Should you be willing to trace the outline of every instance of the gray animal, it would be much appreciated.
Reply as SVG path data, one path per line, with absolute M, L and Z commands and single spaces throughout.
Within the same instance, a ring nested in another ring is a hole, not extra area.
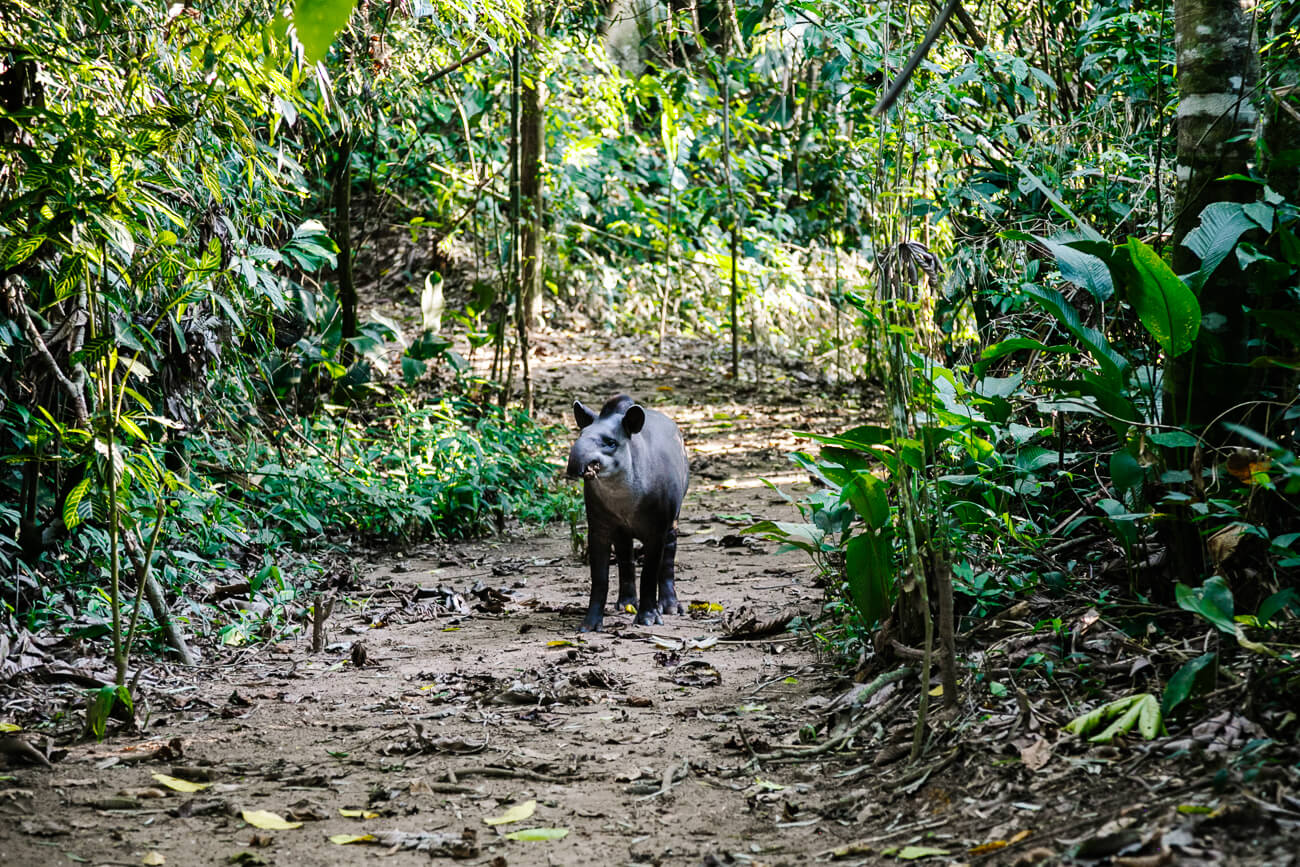
M 588 528 L 591 587 L 589 606 L 580 631 L 600 631 L 609 582 L 609 557 L 611 545 L 616 555 L 619 578 L 618 608 L 635 605 L 637 625 L 662 624 L 661 614 L 677 614 L 681 609 L 675 593 L 674 574 L 678 514 L 688 486 L 689 470 L 683 440 L 677 425 L 664 414 L 638 405 L 626 394 L 608 400 L 598 415 L 577 400 L 572 407 L 580 433 L 569 454 L 567 477 L 583 479 Z M 636 592 L 633 540 L 642 541 L 644 556 L 639 601 Z

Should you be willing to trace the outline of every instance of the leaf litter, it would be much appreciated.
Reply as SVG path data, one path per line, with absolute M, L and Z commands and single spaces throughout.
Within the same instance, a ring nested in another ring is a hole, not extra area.
M 994 859 L 995 864 L 1096 857 L 1129 864 L 1285 859 L 1300 849 L 1295 721 L 1243 709 L 1232 681 L 1202 689 L 1211 667 L 1189 669 L 1182 701 L 1161 716 L 1170 736 L 1152 727 L 1151 702 L 1173 672 L 1154 669 L 1166 646 L 1115 627 L 1089 604 L 1061 612 L 1060 601 L 1029 597 L 963 635 L 965 709 L 931 723 L 919 759 L 910 761 L 919 688 L 911 660 L 888 645 L 865 650 L 855 671 L 837 671 L 786 632 L 792 621 L 815 622 L 819 595 L 799 595 L 812 579 L 803 559 L 746 543 L 730 547 L 683 534 L 678 553 L 679 594 L 707 604 L 653 629 L 662 646 L 610 604 L 604 633 L 577 636 L 588 584 L 584 566 L 570 556 L 567 530 L 503 537 L 402 552 L 403 571 L 381 569 L 328 624 L 337 648 L 314 656 L 305 642 L 207 650 L 213 664 L 199 675 L 160 661 L 143 663 L 136 686 L 152 710 L 141 733 L 115 728 L 105 744 L 77 742 L 77 722 L 42 710 L 85 706 L 80 691 L 112 674 L 55 637 L 28 632 L 0 654 L 1 721 L 20 728 L 35 753 L 57 766 L 58 787 L 38 757 L 18 748 L 4 753 L 0 809 L 20 809 L 8 842 L 19 863 L 41 863 L 48 840 L 90 862 L 117 861 L 120 845 L 162 856 L 169 865 L 328 861 L 321 847 L 367 845 L 426 857 L 530 859 L 541 849 L 557 864 L 605 864 L 613 851 L 658 864 L 806 863 L 812 855 L 844 861 Z M 779 377 L 745 393 L 749 426 L 727 428 L 728 450 L 711 452 L 711 467 L 728 480 L 780 472 L 791 429 L 836 430 L 843 410 L 787 401 Z M 696 478 L 681 521 L 687 528 L 790 519 L 789 506 L 768 500 L 762 487 L 723 486 Z M 590 393 L 595 383 L 645 396 L 648 374 L 632 365 L 610 380 L 625 345 L 599 338 L 590 356 L 562 365 L 563 347 L 548 348 L 554 394 Z M 683 418 L 689 447 L 705 445 L 679 399 L 739 418 L 736 387 L 682 377 L 660 405 Z M 1132 702 L 1079 736 L 1064 731 L 1070 721 L 1126 699 Z M 183 821 L 212 844 L 200 855 L 174 842 L 170 823 Z M 1189 663 L 1205 652 L 1200 634 L 1166 638 Z M 254 847 L 241 816 L 275 815 L 286 830 L 258 830 Z M 530 800 L 547 821 L 532 818 L 484 826 Z M 368 650 L 365 667 L 333 667 L 360 640 Z M 190 794 L 164 787 L 153 773 L 210 787 Z M 681 345 L 676 350 L 700 352 L 697 371 L 710 365 L 707 345 Z M 1136 709 L 1133 726 L 1089 742 Z M 504 837 L 521 832 L 556 835 L 539 842 Z M 73 791 L 105 793 L 79 802 L 59 796 Z

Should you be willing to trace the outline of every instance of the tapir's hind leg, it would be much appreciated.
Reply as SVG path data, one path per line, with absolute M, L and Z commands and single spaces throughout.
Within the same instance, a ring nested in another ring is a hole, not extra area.
M 614 548 L 617 564 L 619 580 L 619 589 L 617 601 L 617 610 L 624 613 L 629 605 L 635 610 L 637 606 L 636 572 L 633 554 L 633 536 L 625 530 L 616 531 L 614 538 Z
M 667 536 L 654 536 L 643 540 L 643 548 L 644 560 L 642 568 L 640 586 L 640 596 L 635 623 L 639 625 L 663 624 L 660 612 L 658 594 L 660 586 L 661 567 L 667 545 Z
M 676 614 L 683 613 L 684 607 L 679 604 L 675 591 L 674 569 L 677 544 L 677 526 L 675 520 L 673 525 L 666 535 L 663 550 L 663 556 L 659 571 L 658 596 L 658 609 L 664 614 Z

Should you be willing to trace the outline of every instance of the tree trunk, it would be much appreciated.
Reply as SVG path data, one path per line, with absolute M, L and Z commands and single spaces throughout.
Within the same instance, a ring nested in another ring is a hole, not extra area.
M 354 280 L 351 232 L 351 172 L 352 140 L 350 131 L 341 131 L 338 138 L 336 160 L 332 180 L 332 195 L 334 206 L 334 227 L 333 238 L 338 248 L 336 275 L 338 283 L 337 294 L 341 318 L 341 334 L 340 361 L 347 366 L 354 360 L 354 349 L 349 340 L 357 335 L 357 294 Z
M 1243 0 L 1176 0 L 1175 25 L 1179 93 L 1177 159 L 1178 184 L 1173 237 L 1173 265 L 1178 274 L 1196 270 L 1200 261 L 1181 242 L 1199 223 L 1202 209 L 1216 201 L 1250 202 L 1257 198 L 1256 184 L 1226 177 L 1246 174 L 1254 152 L 1254 133 L 1259 114 L 1250 99 L 1258 78 L 1258 59 L 1252 32 L 1253 16 Z M 1201 289 L 1202 328 L 1194 349 L 1165 365 L 1166 421 L 1202 430 L 1214 445 L 1223 442 L 1226 432 L 1214 422 L 1241 398 L 1247 339 L 1240 273 L 1226 263 Z
M 530 17 L 530 28 L 533 35 L 524 46 L 533 65 L 532 74 L 523 80 L 521 93 L 520 166 L 521 231 L 520 249 L 522 276 L 523 307 L 528 324 L 535 324 L 540 318 L 544 270 L 542 236 L 543 201 L 542 188 L 543 167 L 545 158 L 544 111 L 546 92 L 538 49 L 539 40 L 544 24 L 542 10 L 535 8 Z

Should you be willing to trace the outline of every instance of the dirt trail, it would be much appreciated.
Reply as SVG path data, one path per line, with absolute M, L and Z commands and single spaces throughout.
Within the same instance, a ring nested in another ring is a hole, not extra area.
M 392 855 L 385 863 L 426 863 L 426 852 L 330 843 L 329 836 L 399 830 L 429 843 L 475 831 L 478 853 L 469 863 L 514 864 L 733 863 L 799 864 L 851 834 L 851 828 L 827 835 L 825 821 L 801 805 L 828 797 L 820 764 L 745 769 L 752 749 L 792 741 L 830 686 L 809 645 L 781 636 L 728 642 L 724 629 L 751 614 L 762 622 L 785 612 L 814 613 L 822 597 L 805 558 L 735 535 L 753 516 L 789 520 L 795 513 L 759 479 L 780 479 L 799 487 L 784 454 L 794 443 L 789 428 L 838 428 L 846 419 L 832 407 L 810 415 L 811 394 L 792 399 L 790 383 L 763 389 L 725 384 L 721 362 L 694 346 L 672 353 L 677 362 L 658 365 L 631 341 L 612 341 L 577 358 L 552 341 L 538 346 L 539 413 L 551 420 L 565 419 L 574 396 L 597 402 L 622 389 L 679 420 L 697 469 L 682 514 L 678 567 L 678 595 L 704 609 L 654 627 L 634 627 L 628 613 L 607 614 L 605 634 L 577 636 L 588 585 L 585 567 L 573 556 L 568 526 L 525 529 L 480 542 L 413 550 L 376 564 L 353 597 L 362 604 L 338 607 L 329 623 L 333 650 L 313 657 L 307 639 L 250 651 L 208 651 L 209 664 L 197 672 L 149 666 L 143 675 L 149 722 L 144 736 L 79 745 L 51 770 L 21 769 L 0 821 L 0 864 L 139 864 L 156 852 L 170 865 L 229 863 L 303 865 L 357 863 Z M 208 769 L 213 786 L 193 796 L 161 791 L 152 775 L 176 765 Z M 320 817 L 294 830 L 257 831 L 240 820 L 240 809 Z M 490 827 L 482 820 L 531 799 L 538 807 L 526 822 Z M 501 835 L 532 826 L 569 829 L 560 841 L 519 841 Z M 365 645 L 365 665 L 348 662 L 353 642 Z M 344 818 L 340 808 L 375 811 L 377 818 Z M 170 741 L 181 757 L 155 753 Z

